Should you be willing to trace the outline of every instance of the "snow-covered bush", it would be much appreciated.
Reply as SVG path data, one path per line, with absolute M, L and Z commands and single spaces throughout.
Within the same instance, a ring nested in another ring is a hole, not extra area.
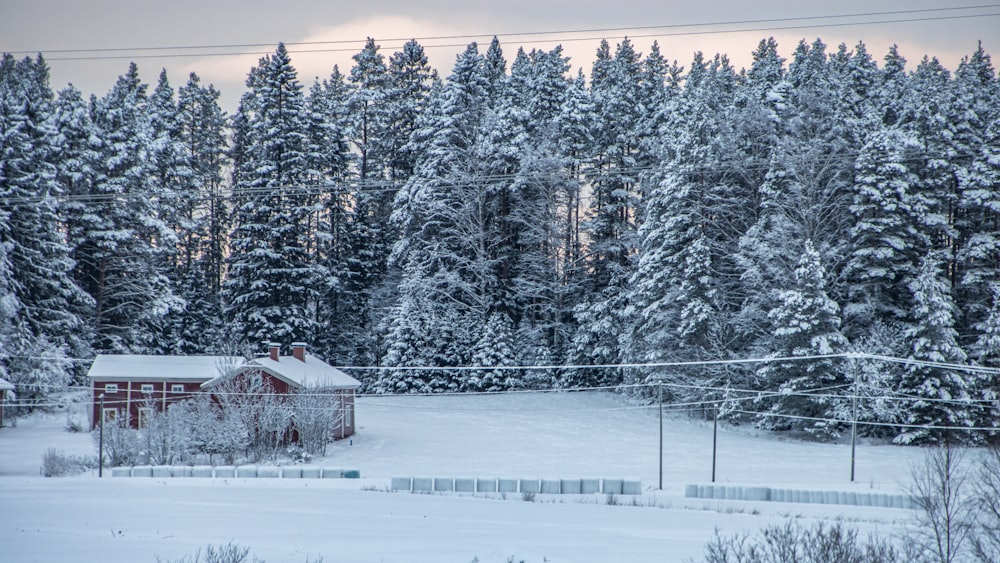
M 76 475 L 88 470 L 96 468 L 98 464 L 96 457 L 81 456 L 64 453 L 66 452 L 54 448 L 50 448 L 45 451 L 42 460 L 42 474 L 46 477 L 54 477 Z
M 137 430 L 131 428 L 126 417 L 119 417 L 113 420 L 106 421 L 103 428 L 103 450 L 106 465 L 113 467 L 118 466 L 134 465 L 138 463 L 142 447 L 142 439 Z M 93 432 L 92 437 L 95 444 L 95 448 L 100 449 L 101 432 Z
M 828 526 L 821 523 L 812 528 L 803 528 L 799 525 L 788 522 L 783 525 L 771 525 L 755 535 L 744 533 L 726 537 L 721 536 L 717 529 L 714 537 L 705 547 L 705 563 L 782 563 L 793 561 L 804 563 L 890 563 L 904 561 L 890 542 L 870 536 L 867 541 L 859 540 L 857 532 L 838 523 Z

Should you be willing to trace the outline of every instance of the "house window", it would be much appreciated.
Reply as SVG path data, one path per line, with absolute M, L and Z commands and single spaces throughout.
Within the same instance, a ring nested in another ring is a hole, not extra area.
M 353 427 L 352 420 L 352 413 L 353 409 L 351 405 L 346 405 L 344 416 L 345 427 Z
M 142 384 L 141 387 L 141 392 L 144 393 L 153 393 L 154 389 L 154 385 L 152 384 Z
M 171 387 L 171 392 L 176 393 L 183 393 L 184 391 L 184 386 L 181 384 L 172 384 Z
M 138 428 L 145 428 L 148 423 L 149 419 L 152 414 L 151 408 L 147 407 L 141 407 L 138 411 Z
M 117 393 L 118 391 L 118 385 L 116 384 L 106 384 L 104 387 L 104 391 L 107 393 Z
M 117 419 L 117 414 L 118 412 L 116 408 L 104 408 L 103 411 L 103 422 L 108 423 L 114 423 Z

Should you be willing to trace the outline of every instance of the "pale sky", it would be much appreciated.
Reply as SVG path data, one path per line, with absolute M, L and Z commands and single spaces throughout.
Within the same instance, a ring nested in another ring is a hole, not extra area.
M 263 54 L 272 52 L 277 43 L 333 42 L 309 45 L 289 45 L 292 61 L 306 87 L 317 77 L 326 78 L 336 63 L 346 75 L 368 35 L 376 39 L 387 59 L 408 38 L 416 38 L 425 48 L 432 66 L 447 78 L 457 55 L 471 41 L 479 41 L 482 52 L 493 35 L 498 35 L 509 63 L 520 47 L 549 49 L 561 43 L 573 66 L 588 73 L 601 37 L 615 45 L 626 34 L 644 55 L 654 39 L 659 41 L 663 55 L 688 67 L 694 52 L 726 53 L 737 68 L 747 67 L 760 38 L 775 36 L 782 55 L 788 58 L 799 41 L 820 38 L 833 50 L 842 42 L 852 46 L 862 40 L 879 63 L 891 44 L 897 44 L 912 69 L 925 54 L 935 56 L 951 69 L 982 40 L 988 53 L 1000 50 L 1000 4 L 982 0 L 845 0 L 821 3 L 786 0 L 700 0 L 681 2 L 669 0 L 508 0 L 486 4 L 477 2 L 381 0 L 377 2 L 329 0 L 286 0 L 280 3 L 257 0 L 0 0 L 0 51 L 15 53 L 18 58 L 41 51 L 51 67 L 53 89 L 59 90 L 71 82 L 86 94 L 104 95 L 133 60 L 138 64 L 142 79 L 152 86 L 163 67 L 175 89 L 184 84 L 192 71 L 221 90 L 223 108 L 232 113 L 244 88 L 245 76 Z M 975 9 L 842 17 L 833 16 L 950 8 L 978 5 Z M 872 24 L 862 22 L 926 19 L 945 19 Z

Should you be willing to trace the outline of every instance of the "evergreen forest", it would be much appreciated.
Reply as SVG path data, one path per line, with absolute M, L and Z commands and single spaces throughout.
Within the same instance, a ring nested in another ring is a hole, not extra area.
M 589 73 L 575 72 L 561 48 L 505 53 L 499 41 L 468 45 L 442 78 L 416 40 L 390 55 L 370 38 L 346 70 L 334 67 L 327 78 L 303 84 L 284 44 L 249 70 L 235 115 L 221 110 L 219 91 L 193 73 L 175 88 L 163 70 L 154 86 L 143 83 L 133 62 L 103 96 L 52 87 L 44 56 L 0 60 L 0 376 L 17 385 L 19 400 L 41 400 L 54 390 L 81 383 L 93 354 L 253 354 L 270 342 L 306 341 L 312 353 L 353 373 L 370 393 L 485 392 L 606 387 L 674 405 L 713 404 L 730 420 L 833 439 L 847 430 L 844 420 L 866 421 L 862 433 L 906 444 L 939 442 L 943 429 L 1000 427 L 1000 106 L 1000 81 L 981 45 L 950 70 L 930 55 L 910 64 L 895 47 L 879 59 L 864 47 L 801 41 L 785 59 L 773 38 L 760 41 L 749 69 L 735 69 L 723 53 L 679 62 L 652 48 L 641 54 L 630 40 L 600 43 Z M 967 432 L 962 439 L 978 442 L 990 433 Z

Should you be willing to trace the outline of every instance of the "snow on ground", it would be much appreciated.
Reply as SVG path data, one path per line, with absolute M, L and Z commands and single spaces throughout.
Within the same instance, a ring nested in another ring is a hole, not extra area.
M 3 561 L 148 561 L 177 559 L 207 545 L 235 541 L 270 563 L 323 558 L 325 562 L 455 562 L 524 560 L 530 562 L 680 561 L 699 557 L 716 527 L 724 533 L 751 531 L 792 517 L 806 525 L 819 520 L 841 519 L 864 533 L 891 534 L 912 516 L 908 511 L 865 507 L 684 499 L 683 485 L 710 481 L 712 424 L 669 415 L 664 424 L 664 491 L 657 491 L 659 428 L 656 409 L 629 404 L 613 394 L 521 394 L 496 396 L 374 397 L 358 399 L 359 432 L 352 440 L 335 443 L 318 465 L 361 470 L 363 480 L 161 479 L 79 477 L 54 479 L 38 478 L 41 454 L 49 447 L 93 455 L 91 436 L 64 432 L 65 417 L 43 416 L 19 421 L 17 428 L 0 428 L 0 543 Z M 796 488 L 897 491 L 920 453 L 917 449 L 860 444 L 856 484 L 849 483 L 850 444 L 819 444 L 777 439 L 765 433 L 722 426 L 719 432 L 718 482 Z M 385 492 L 390 476 L 438 477 L 639 477 L 647 491 L 634 506 L 607 506 L 605 496 L 540 496 L 532 503 L 511 494 L 506 500 L 467 496 Z

